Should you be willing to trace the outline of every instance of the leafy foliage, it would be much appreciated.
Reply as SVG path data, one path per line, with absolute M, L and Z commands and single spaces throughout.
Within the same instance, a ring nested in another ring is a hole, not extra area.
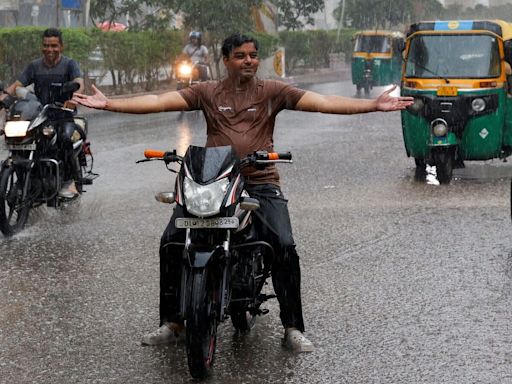
M 279 26 L 283 27 L 287 30 L 294 30 L 301 29 L 307 25 L 314 25 L 314 20 L 312 16 L 315 13 L 324 9 L 324 0 L 275 0 L 274 3 L 279 9 Z
M 424 19 L 435 19 L 443 14 L 443 8 L 441 3 L 437 0 L 424 0 L 420 1 L 416 0 L 345 0 L 345 8 L 343 25 L 346 25 L 349 20 L 352 27 L 359 29 L 389 29 L 393 27 L 405 25 Z M 341 17 L 341 0 L 340 5 L 335 9 L 334 15 L 337 20 Z
M 129 28 L 133 31 L 152 29 L 153 30 L 161 30 L 167 28 L 174 17 L 173 9 L 176 9 L 176 0 L 124 0 L 120 1 L 114 0 L 91 0 L 90 11 L 90 16 L 95 24 L 105 21 L 116 21 L 128 15 L 130 16 L 129 21 Z M 150 8 L 151 12 L 146 11 Z
M 137 83 L 143 83 L 146 90 L 153 89 L 159 78 L 159 70 L 168 67 L 181 50 L 182 32 L 168 30 L 158 32 L 152 31 L 130 32 L 105 32 L 99 34 L 97 42 L 103 57 L 103 67 L 110 72 L 114 81 L 113 85 L 116 93 L 125 92 L 125 87 L 134 92 Z
M 346 53 L 351 52 L 352 43 L 351 39 L 356 30 L 348 29 L 343 29 L 339 35 L 335 30 L 326 31 L 322 30 L 314 31 L 283 31 L 279 33 L 279 44 L 285 47 L 286 53 L 286 72 L 290 74 L 296 73 L 300 71 L 300 67 L 306 67 L 315 69 L 319 67 L 329 67 L 329 55 L 333 53 Z

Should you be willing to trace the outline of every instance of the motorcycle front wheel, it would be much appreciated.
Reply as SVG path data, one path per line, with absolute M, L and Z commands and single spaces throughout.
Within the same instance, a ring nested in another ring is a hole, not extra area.
M 209 375 L 213 365 L 217 338 L 217 313 L 220 306 L 220 284 L 208 268 L 200 270 L 192 271 L 188 284 L 188 302 L 186 310 L 186 347 L 189 370 L 193 378 L 199 379 L 207 377 Z
M 27 221 L 29 212 L 31 205 L 28 196 L 30 189 L 30 173 L 23 169 L 8 166 L 2 169 L 0 176 L 0 230 L 6 237 L 11 236 L 23 229 Z
M 233 327 L 237 330 L 241 332 L 248 332 L 255 326 L 256 320 L 256 316 L 251 314 L 245 307 L 239 308 L 235 307 L 231 309 L 231 315 L 230 315 Z

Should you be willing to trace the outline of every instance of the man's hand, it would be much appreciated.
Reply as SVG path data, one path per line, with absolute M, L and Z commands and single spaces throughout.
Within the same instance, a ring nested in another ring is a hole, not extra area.
M 414 97 L 394 97 L 390 95 L 397 87 L 395 84 L 393 87 L 383 92 L 376 100 L 376 107 L 377 111 L 383 111 L 387 112 L 390 111 L 403 110 L 408 106 L 412 105 L 414 101 Z
M 101 109 L 105 109 L 107 105 L 108 99 L 96 86 L 92 85 L 92 88 L 94 92 L 93 95 L 87 95 L 75 92 L 73 96 L 72 101 L 90 108 Z

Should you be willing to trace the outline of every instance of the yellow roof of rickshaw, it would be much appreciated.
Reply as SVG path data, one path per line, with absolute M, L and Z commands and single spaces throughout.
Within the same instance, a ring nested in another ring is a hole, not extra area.
M 503 20 L 497 19 L 484 19 L 480 20 L 445 20 L 423 21 L 411 24 L 407 32 L 407 37 L 416 32 L 422 31 L 449 32 L 456 32 L 462 30 L 471 30 L 480 31 L 484 30 L 492 32 L 500 36 L 505 40 L 509 40 L 512 39 L 512 24 Z
M 362 30 L 364 31 L 359 31 L 354 34 L 354 38 L 355 37 L 359 35 L 372 36 L 390 36 L 396 38 L 403 38 L 406 36 L 401 32 L 397 31 L 383 30 Z

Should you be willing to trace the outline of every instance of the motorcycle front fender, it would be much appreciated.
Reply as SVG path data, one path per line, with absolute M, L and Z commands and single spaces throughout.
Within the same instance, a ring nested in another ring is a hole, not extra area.
M 190 250 L 186 251 L 189 264 L 191 268 L 204 268 L 213 261 L 223 257 L 224 255 L 224 248 L 218 245 L 215 249 L 211 250 Z

